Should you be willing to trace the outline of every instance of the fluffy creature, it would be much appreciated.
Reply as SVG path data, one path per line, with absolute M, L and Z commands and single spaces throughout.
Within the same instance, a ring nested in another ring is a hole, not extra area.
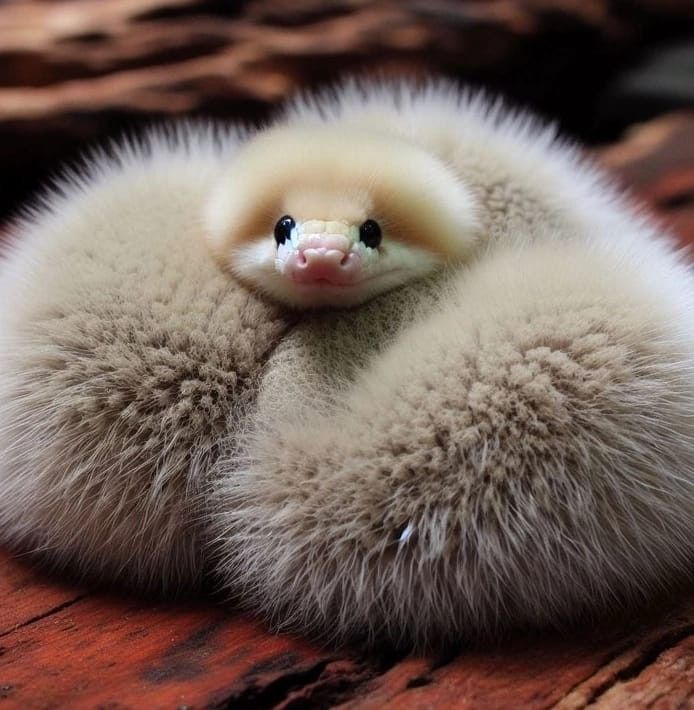
M 167 591 L 196 586 L 207 571 L 237 599 L 279 627 L 312 631 L 340 642 L 351 638 L 433 646 L 520 626 L 557 626 L 633 604 L 691 577 L 694 556 L 694 280 L 688 265 L 661 230 L 631 210 L 602 175 L 540 124 L 441 83 L 427 87 L 346 85 L 328 96 L 298 99 L 256 138 L 230 129 L 219 136 L 195 126 L 122 149 L 117 160 L 100 159 L 86 176 L 70 179 L 19 225 L 0 282 L 5 307 L 0 315 L 0 534 L 6 542 L 93 579 Z M 339 235 L 341 256 L 359 255 L 354 281 L 335 283 L 335 264 L 317 266 L 312 283 L 286 277 L 294 253 Z M 378 255 L 364 256 L 355 235 L 368 219 L 383 227 Z M 272 304 L 276 299 L 296 305 L 357 304 L 358 309 L 297 313 Z M 322 155 L 336 135 L 344 138 L 350 158 L 342 165 Z M 294 221 L 280 254 L 273 226 L 286 214 Z M 277 171 L 266 169 L 276 144 Z

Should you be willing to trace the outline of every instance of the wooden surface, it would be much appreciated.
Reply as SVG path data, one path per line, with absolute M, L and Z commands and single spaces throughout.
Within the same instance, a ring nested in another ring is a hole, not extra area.
M 612 629 L 592 630 L 577 634 L 515 638 L 489 649 L 467 649 L 445 657 L 364 656 L 358 648 L 334 653 L 297 637 L 272 635 L 254 620 L 204 599 L 194 602 L 156 603 L 77 588 L 46 576 L 26 559 L 15 559 L 0 551 L 0 708 L 87 708 L 117 710 L 128 708 L 316 708 L 337 706 L 356 709 L 495 708 L 651 708 L 681 710 L 694 707 L 694 591 L 654 605 L 637 618 L 623 620 Z M 694 242 L 694 115 L 676 113 L 633 128 L 624 140 L 596 153 L 640 199 L 646 199 L 687 245 Z
M 354 709 L 401 708 L 583 708 L 590 704 L 607 708 L 655 707 L 660 708 L 694 708 L 694 596 L 675 601 L 620 630 L 565 638 L 545 636 L 510 640 L 496 648 L 464 650 L 451 657 L 364 657 L 355 648 L 342 653 L 326 650 L 295 637 L 271 635 L 251 619 L 208 602 L 156 603 L 92 593 L 48 580 L 26 562 L 0 554 L 0 707 L 5 708 L 216 708 L 292 708 L 341 706 Z

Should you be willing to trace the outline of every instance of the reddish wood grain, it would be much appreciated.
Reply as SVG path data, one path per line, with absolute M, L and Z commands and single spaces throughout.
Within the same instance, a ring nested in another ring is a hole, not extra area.
M 655 688 L 671 689 L 673 695 L 694 691 L 694 684 L 684 679 L 675 680 L 675 670 L 683 667 L 692 672 L 691 640 L 694 629 L 694 602 L 683 600 L 678 614 L 659 616 L 646 623 L 641 620 L 639 629 L 608 636 L 589 638 L 574 635 L 568 638 L 551 637 L 516 640 L 505 644 L 498 650 L 465 651 L 441 667 L 419 658 L 399 664 L 389 672 L 375 679 L 361 689 L 359 696 L 340 706 L 352 710 L 370 710 L 390 706 L 405 710 L 423 710 L 434 707 L 470 710 L 517 707 L 539 709 L 555 707 L 566 710 L 585 707 L 592 703 L 612 708 L 612 693 L 624 677 L 637 677 L 628 691 L 635 697 L 640 693 L 656 694 Z M 643 668 L 653 671 L 648 664 L 660 651 L 684 637 L 683 648 L 676 646 L 667 652 L 672 655 L 665 674 L 639 675 Z M 627 691 L 622 689 L 623 698 Z
M 405 659 L 361 689 L 360 697 L 352 699 L 340 705 L 343 709 L 375 710 L 403 702 L 405 693 L 411 688 L 420 687 L 431 683 L 432 679 L 430 674 L 433 662 L 431 658 L 423 658 L 411 657 Z
M 635 196 L 656 210 L 666 227 L 676 234 L 684 244 L 694 245 L 694 112 L 683 112 L 666 115 L 644 124 L 632 127 L 623 140 L 600 151 L 598 155 L 603 165 L 612 171 Z
M 2 693 L 18 707 L 41 707 L 45 704 L 54 707 L 173 707 L 224 704 L 272 697 L 272 683 L 283 676 L 288 686 L 295 675 L 302 680 L 304 675 L 327 664 L 334 656 L 300 639 L 289 636 L 273 636 L 249 619 L 211 605 L 153 604 L 94 595 L 17 630 L 5 637 L 0 655 L 0 686 Z
M 558 710 L 574 710 L 592 704 L 604 707 L 612 707 L 610 690 L 620 686 L 629 679 L 636 679 L 640 684 L 647 675 L 652 665 L 661 654 L 683 642 L 687 647 L 694 633 L 694 594 L 688 599 L 683 600 L 677 612 L 655 620 L 642 632 L 626 639 L 620 651 L 596 672 L 574 687 L 557 706 Z M 661 678 L 657 676 L 647 681 L 648 685 L 657 686 L 661 684 Z M 689 685 L 690 690 L 694 692 L 694 684 Z M 662 689 L 666 690 L 667 682 Z
M 275 101 L 314 75 L 333 75 L 336 57 L 342 71 L 374 65 L 383 70 L 392 61 L 402 70 L 432 71 L 438 66 L 478 68 L 510 61 L 526 38 L 548 24 L 547 13 L 534 2 L 462 3 L 458 0 L 441 0 L 426 7 L 390 0 L 372 3 L 361 0 L 315 0 L 236 3 L 237 8 L 196 0 L 64 0 L 60 3 L 15 0 L 0 9 L 0 56 L 8 70 L 0 73 L 0 121 L 45 122 L 47 116 L 64 116 L 76 111 L 83 115 L 112 108 L 170 114 L 197 107 L 212 99 L 227 101 L 238 97 L 264 102 Z M 623 22 L 605 2 L 576 3 L 571 0 L 555 0 L 554 12 L 565 23 L 609 40 L 625 36 Z M 664 16 L 682 14 L 675 8 Z
M 22 561 L 5 554 L 0 556 L 0 591 L 3 595 L 3 621 L 9 621 L 0 640 L 0 699 L 7 708 L 80 708 L 197 707 L 220 708 L 266 707 L 291 708 L 338 706 L 358 710 L 392 707 L 417 710 L 431 707 L 476 709 L 514 707 L 575 709 L 593 705 L 608 708 L 654 707 L 687 708 L 694 691 L 694 593 L 634 621 L 634 626 L 592 637 L 587 635 L 519 637 L 491 649 L 464 650 L 453 658 L 413 657 L 402 659 L 359 655 L 358 649 L 333 653 L 294 636 L 274 636 L 252 619 L 208 602 L 153 603 L 85 591 L 49 580 Z
M 246 707 L 300 708 L 339 705 L 351 709 L 456 707 L 461 708 L 516 707 L 577 709 L 594 702 L 603 707 L 638 707 L 653 702 L 663 707 L 685 707 L 694 689 L 694 598 L 684 598 L 673 613 L 655 614 L 650 621 L 641 620 L 639 629 L 597 638 L 532 637 L 515 639 L 495 649 L 468 650 L 445 662 L 432 657 L 410 657 L 403 660 L 358 656 L 358 649 L 333 653 L 296 637 L 272 635 L 252 619 L 208 602 L 155 603 L 93 593 L 51 580 L 24 561 L 5 554 L 0 555 L 0 592 L 3 598 L 0 650 L 0 697 L 5 707 L 29 708 Z
M 635 678 L 625 681 L 619 681 L 611 687 L 600 697 L 598 705 L 607 708 L 628 708 L 647 707 L 659 710 L 672 709 L 683 710 L 694 706 L 694 636 L 690 635 L 676 645 L 662 652 L 653 663 Z
M 84 595 L 85 591 L 49 578 L 30 561 L 12 557 L 6 552 L 0 550 L 0 634 L 0 639 L 18 627 L 58 609 L 74 603 Z

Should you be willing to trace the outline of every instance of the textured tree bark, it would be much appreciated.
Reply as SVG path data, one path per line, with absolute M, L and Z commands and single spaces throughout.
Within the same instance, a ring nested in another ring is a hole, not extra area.
M 634 195 L 651 205 L 661 216 L 668 227 L 674 230 L 685 244 L 694 244 L 694 111 L 669 114 L 644 124 L 633 126 L 622 141 L 601 150 L 599 154 L 604 165 L 611 169 Z
M 299 87 L 323 85 L 343 73 L 442 75 L 499 89 L 561 121 L 568 131 L 592 140 L 613 136 L 631 120 L 610 104 L 610 84 L 649 47 L 694 28 L 694 5 L 686 0 L 663 2 L 635 1 L 627 5 L 606 0 L 484 0 L 381 0 L 376 3 L 365 0 L 118 0 L 8 0 L 0 5 L 0 194 L 0 218 L 13 210 L 39 187 L 46 174 L 79 157 L 86 144 L 140 128 L 144 124 L 181 115 L 199 114 L 226 119 L 256 120 Z

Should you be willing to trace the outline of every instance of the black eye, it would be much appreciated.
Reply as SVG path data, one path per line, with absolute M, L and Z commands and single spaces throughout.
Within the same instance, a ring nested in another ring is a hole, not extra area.
M 285 215 L 277 221 L 274 230 L 274 236 L 277 244 L 280 245 L 290 239 L 291 231 L 295 226 L 295 221 L 290 215 Z
M 382 237 L 381 229 L 379 225 L 376 221 L 369 219 L 360 226 L 360 240 L 368 247 L 375 248 L 380 245 Z

